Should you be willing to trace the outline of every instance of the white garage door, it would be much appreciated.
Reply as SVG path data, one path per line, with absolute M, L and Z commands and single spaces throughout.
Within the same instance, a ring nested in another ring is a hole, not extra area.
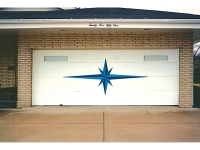
M 68 105 L 178 105 L 179 85 L 178 80 L 179 69 L 178 54 L 179 54 L 178 50 L 34 50 L 33 55 L 33 105 L 61 105 L 59 104 Z

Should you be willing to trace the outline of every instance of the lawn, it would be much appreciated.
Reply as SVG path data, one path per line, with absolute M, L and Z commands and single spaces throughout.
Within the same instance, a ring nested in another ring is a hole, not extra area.
M 194 83 L 196 84 L 192 84 L 195 86 L 200 87 L 200 83 Z

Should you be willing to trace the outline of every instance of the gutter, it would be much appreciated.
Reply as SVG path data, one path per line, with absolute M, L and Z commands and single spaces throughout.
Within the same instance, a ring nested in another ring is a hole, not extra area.
M 0 19 L 0 29 L 19 29 L 30 28 L 28 29 L 34 28 L 32 29 L 41 28 L 156 28 L 160 29 L 164 28 L 175 29 L 200 29 L 200 19 Z

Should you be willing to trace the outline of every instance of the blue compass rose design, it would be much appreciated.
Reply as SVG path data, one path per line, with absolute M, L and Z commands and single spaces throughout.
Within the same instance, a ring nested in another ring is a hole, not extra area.
M 62 78 L 74 78 L 87 79 L 100 80 L 100 82 L 98 86 L 101 86 L 99 85 L 103 84 L 104 92 L 105 96 L 106 94 L 108 85 L 109 83 L 112 87 L 113 86 L 111 82 L 111 80 L 121 79 L 136 78 L 143 78 L 148 76 L 142 76 L 128 75 L 112 74 L 111 73 L 111 72 L 113 68 L 112 68 L 109 70 L 108 70 L 106 58 L 105 60 L 103 69 L 102 71 L 99 67 L 99 70 L 101 74 L 86 75 L 72 76 L 65 76 Z

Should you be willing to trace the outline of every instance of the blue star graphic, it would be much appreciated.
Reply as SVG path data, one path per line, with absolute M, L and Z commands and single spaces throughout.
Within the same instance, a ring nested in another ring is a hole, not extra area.
M 99 85 L 103 84 L 104 91 L 105 95 L 106 95 L 108 84 L 110 84 L 112 86 L 111 80 L 120 79 L 136 78 L 141 78 L 146 77 L 148 76 L 143 76 L 127 75 L 111 74 L 110 74 L 112 70 L 112 67 L 108 72 L 108 69 L 106 59 L 105 60 L 103 69 L 102 71 L 99 67 L 99 70 L 101 74 L 87 75 L 71 76 L 65 76 L 62 78 L 73 78 L 88 79 L 100 80 L 100 82 L 98 86 L 101 86 Z

